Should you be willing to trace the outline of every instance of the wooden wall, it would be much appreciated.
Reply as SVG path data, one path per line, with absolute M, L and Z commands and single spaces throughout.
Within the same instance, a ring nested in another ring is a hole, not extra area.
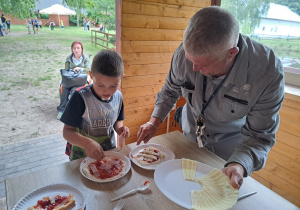
M 280 126 L 276 136 L 276 144 L 271 150 L 264 169 L 254 173 L 250 176 L 252 177 L 289 201 L 300 207 L 300 104 L 300 96 L 286 94 L 280 113 Z
M 121 88 L 124 100 L 125 112 L 125 118 L 124 125 L 130 127 L 131 137 L 125 140 L 127 144 L 137 140 L 137 132 L 140 126 L 150 119 L 154 106 L 156 93 L 160 91 L 165 81 L 166 76 L 169 70 L 171 59 L 174 52 L 181 42 L 184 34 L 184 30 L 190 18 L 201 8 L 212 5 L 210 0 L 197 1 L 195 0 L 124 0 L 120 2 L 121 15 L 119 22 L 117 19 L 117 28 L 120 24 L 120 42 L 117 41 L 117 49 L 121 54 L 124 61 L 125 69 L 125 77 L 122 81 Z M 162 134 L 166 132 L 167 126 L 167 120 L 159 128 L 158 134 Z M 181 106 L 185 103 L 183 98 L 178 102 Z M 170 123 L 173 119 L 174 110 L 171 114 Z M 171 126 L 170 131 L 179 128 Z M 120 5 L 116 5 L 117 9 Z

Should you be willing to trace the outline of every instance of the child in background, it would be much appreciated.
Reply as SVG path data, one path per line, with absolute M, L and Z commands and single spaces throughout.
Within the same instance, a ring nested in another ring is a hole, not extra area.
M 103 151 L 111 149 L 116 147 L 116 141 L 115 130 L 117 134 L 127 138 L 129 137 L 129 127 L 123 126 L 124 114 L 124 106 L 121 92 L 118 90 L 123 76 L 124 70 L 123 62 L 121 57 L 117 52 L 110 50 L 101 50 L 93 59 L 91 70 L 89 73 L 94 83 L 86 87 L 78 88 L 73 94 L 60 120 L 64 123 L 63 134 L 64 138 L 68 141 L 66 150 L 66 154 L 70 155 L 70 160 L 74 160 L 86 156 L 99 160 L 103 158 Z M 123 141 L 120 145 L 124 145 Z
M 64 29 L 64 27 L 63 20 L 61 20 L 61 29 L 65 30 Z
M 31 34 L 31 30 L 32 24 L 31 20 L 29 18 L 27 26 L 28 30 L 28 34 Z

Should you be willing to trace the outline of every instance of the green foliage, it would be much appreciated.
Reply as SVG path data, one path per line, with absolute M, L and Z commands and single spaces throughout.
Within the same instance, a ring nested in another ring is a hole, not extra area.
M 274 3 L 283 5 L 289 7 L 290 10 L 298 14 L 299 16 L 300 14 L 300 1 L 298 0 L 275 0 L 275 2 Z
M 87 2 L 86 9 L 88 16 L 95 20 L 96 24 L 104 24 L 105 28 L 109 30 L 115 30 L 115 1 L 113 0 L 88 0 Z
M 77 24 L 77 16 L 75 15 L 70 15 L 69 18 L 69 25 L 72 26 L 76 26 Z M 79 25 L 82 25 L 82 21 L 83 20 L 79 19 Z
M 0 10 L 2 10 L 4 14 L 12 15 L 20 19 L 29 18 L 27 17 L 33 16 L 33 12 L 35 8 L 35 6 L 36 0 L 0 0 Z
M 240 31 L 245 34 L 251 34 L 252 31 L 254 31 L 255 27 L 259 25 L 260 23 L 260 17 L 264 15 L 268 12 L 269 8 L 269 4 L 272 0 L 242 0 L 244 1 L 236 0 L 222 0 L 221 3 L 221 7 L 227 10 L 235 17 L 238 22 L 240 27 Z
M 85 6 L 89 0 L 63 0 L 63 2 L 67 4 L 70 8 L 74 9 L 76 13 L 76 22 L 78 27 L 80 24 L 79 20 L 81 19 L 79 18 L 83 16 L 82 11 L 84 8 L 85 10 Z
M 49 19 L 49 14 L 40 14 L 41 19 Z

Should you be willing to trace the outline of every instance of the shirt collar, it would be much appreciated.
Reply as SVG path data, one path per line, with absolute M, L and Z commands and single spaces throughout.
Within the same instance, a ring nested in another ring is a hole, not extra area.
M 243 36 L 240 33 L 239 38 L 238 46 L 239 48 L 239 53 L 235 56 L 237 56 L 230 73 L 229 74 L 227 79 L 225 82 L 224 86 L 226 86 L 229 84 L 245 85 L 247 81 L 247 72 L 248 66 L 247 68 L 248 62 L 248 53 L 246 49 L 247 48 L 247 44 Z

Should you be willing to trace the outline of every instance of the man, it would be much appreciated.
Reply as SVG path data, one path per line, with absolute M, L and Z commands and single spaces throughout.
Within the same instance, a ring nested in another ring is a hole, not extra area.
M 180 96 L 184 97 L 187 102 L 183 108 L 180 123 L 184 134 L 190 138 L 227 161 L 222 171 L 230 178 L 232 186 L 237 189 L 241 186 L 243 179 L 254 171 L 264 167 L 269 151 L 275 142 L 275 134 L 279 125 L 279 116 L 278 112 L 284 98 L 284 87 L 283 68 L 281 62 L 270 49 L 239 33 L 238 23 L 229 12 L 218 7 L 207 7 L 197 12 L 190 20 L 184 34 L 183 43 L 178 47 L 173 56 L 169 73 L 162 91 L 157 94 L 155 108 L 149 121 L 140 127 L 137 144 L 149 141 L 156 133 L 159 126 L 164 120 Z

